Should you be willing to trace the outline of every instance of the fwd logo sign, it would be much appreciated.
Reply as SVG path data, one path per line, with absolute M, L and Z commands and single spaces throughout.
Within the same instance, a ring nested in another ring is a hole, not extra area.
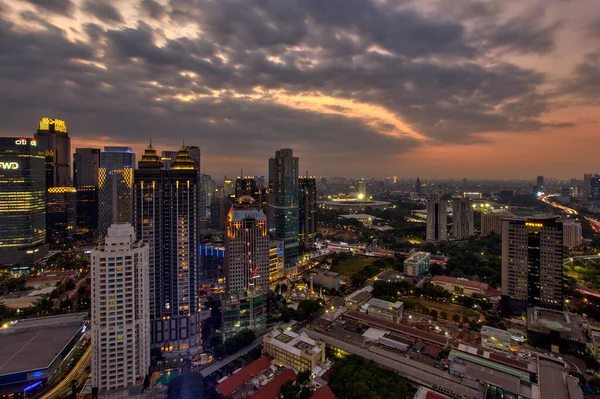
M 19 169 L 19 164 L 16 162 L 0 162 L 0 169 L 13 169 L 11 170 Z

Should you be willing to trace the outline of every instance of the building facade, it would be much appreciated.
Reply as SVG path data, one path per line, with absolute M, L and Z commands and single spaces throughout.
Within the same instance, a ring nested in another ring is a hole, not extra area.
M 151 342 L 153 347 L 161 348 L 167 355 L 195 355 L 201 342 L 200 327 L 199 281 L 200 271 L 199 241 L 197 224 L 199 220 L 197 216 L 199 191 L 198 174 L 193 160 L 183 146 L 169 170 L 163 170 L 161 160 L 153 146 L 148 146 L 136 170 L 134 189 L 134 208 L 136 235 L 149 245 Z
M 509 219 L 503 221 L 502 242 L 502 307 L 504 313 L 523 313 L 528 306 L 538 306 L 556 309 L 563 309 L 563 224 L 557 218 L 528 218 L 524 220 Z
M 312 370 L 320 363 L 324 363 L 326 359 L 325 350 L 325 342 L 320 340 L 315 340 L 311 338 L 305 333 L 300 334 L 284 329 L 280 327 L 263 336 L 263 349 L 265 353 L 273 357 L 275 362 L 287 367 L 300 371 Z
M 316 212 L 317 204 L 316 177 L 305 177 L 299 178 L 299 237 L 300 247 L 305 250 L 309 250 L 314 249 L 316 236 Z
M 34 261 L 46 255 L 49 247 L 45 244 L 46 238 L 46 212 L 45 161 L 44 151 L 38 148 L 36 140 L 28 138 L 12 137 L 1 137 L 0 143 L 0 264 L 10 264 Z
M 467 198 L 463 199 L 457 199 L 452 201 L 453 217 L 453 222 L 452 237 L 459 239 L 467 239 L 474 235 L 474 219 L 472 201 Z
M 269 282 L 273 282 L 278 280 L 284 277 L 284 254 L 283 243 L 280 241 L 269 241 Z
M 410 255 L 403 263 L 404 267 L 404 275 L 407 276 L 416 277 L 428 271 L 430 266 L 431 260 L 431 254 L 427 252 L 417 252 Z
M 78 186 L 76 189 L 76 230 L 75 235 L 78 240 L 92 240 L 97 236 L 98 226 L 98 188 L 95 186 Z
M 101 154 L 98 183 L 99 197 L 99 235 L 105 236 L 108 226 L 114 223 L 133 223 L 133 180 L 136 158 L 130 147 L 104 147 L 104 151 Z
M 366 181 L 363 177 L 357 181 L 357 193 L 358 199 L 362 200 L 367 198 L 367 196 Z
M 483 348 L 490 349 L 505 353 L 510 353 L 511 334 L 508 331 L 484 325 L 482 326 L 480 334 L 481 338 L 481 343 Z
M 481 214 L 481 235 L 488 236 L 493 233 L 500 235 L 502 234 L 502 220 L 505 219 L 513 218 L 516 216 L 509 212 L 501 211 L 503 212 L 489 212 Z
M 98 173 L 100 166 L 100 158 L 101 150 L 94 148 L 76 148 L 73 158 L 74 185 L 75 187 L 84 186 L 98 186 Z
M 329 289 L 339 290 L 340 284 L 340 275 L 339 273 L 326 270 L 318 268 L 315 268 L 310 270 L 310 276 L 314 284 L 321 287 Z
M 128 223 L 111 225 L 103 242 L 91 253 L 92 275 L 92 386 L 102 391 L 111 391 L 123 389 L 142 384 L 150 366 L 150 335 L 148 245 L 136 239 L 134 228 Z
M 386 301 L 376 298 L 372 298 L 367 302 L 366 306 L 366 313 L 375 316 L 388 320 L 392 322 L 399 323 L 402 321 L 403 303 L 399 301 L 393 302 Z
M 200 277 L 199 284 L 206 287 L 208 289 L 214 289 L 218 288 L 224 284 L 224 271 L 225 249 L 224 245 L 212 243 L 205 243 L 200 245 L 199 253 L 200 255 Z
M 563 223 L 563 245 L 568 248 L 572 248 L 579 247 L 582 243 L 582 228 L 581 224 L 577 222 L 570 221 Z
M 284 244 L 285 270 L 295 267 L 297 263 L 299 254 L 299 214 L 298 210 L 299 188 L 298 180 L 299 164 L 298 157 L 294 157 L 292 149 L 284 149 L 276 151 L 275 157 L 269 159 L 269 230 L 275 240 L 282 241 Z
M 426 226 L 427 224 L 426 239 L 429 241 L 439 242 L 440 241 L 448 241 L 447 203 L 444 201 L 430 201 L 427 205 L 427 219 Z
M 453 277 L 437 275 L 433 277 L 432 282 L 433 286 L 438 286 L 451 293 L 457 295 L 470 297 L 477 296 L 481 297 L 485 296 L 489 288 L 488 284 L 483 283 L 460 278 L 453 278 Z
M 45 157 L 46 183 L 46 188 L 72 185 L 71 174 L 71 165 L 70 138 L 67 131 L 66 123 L 62 120 L 50 118 L 40 118 L 39 127 L 33 138 L 37 141 L 37 147 L 44 152 Z
M 61 248 L 72 243 L 75 237 L 77 217 L 76 208 L 77 203 L 76 190 L 74 187 L 52 187 L 47 189 L 46 206 L 47 234 L 47 240 L 51 248 Z

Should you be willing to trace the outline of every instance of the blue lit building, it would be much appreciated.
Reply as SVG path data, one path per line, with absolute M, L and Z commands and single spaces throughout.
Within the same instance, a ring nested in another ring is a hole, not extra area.
M 208 291 L 221 291 L 224 287 L 224 269 L 225 249 L 224 245 L 220 245 L 212 243 L 207 243 L 199 245 L 200 265 L 200 276 L 199 285 L 204 287 Z

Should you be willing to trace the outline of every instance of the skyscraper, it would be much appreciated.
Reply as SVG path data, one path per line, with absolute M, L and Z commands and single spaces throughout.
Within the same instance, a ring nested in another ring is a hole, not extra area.
M 444 201 L 430 201 L 427 205 L 427 226 L 426 237 L 428 241 L 433 241 L 437 242 L 442 241 L 448 241 L 447 225 L 448 227 L 447 218 L 447 203 Z
M 101 157 L 98 182 L 99 192 L 99 232 L 101 236 L 105 236 L 108 226 L 114 223 L 132 223 L 133 209 L 132 199 L 133 189 L 133 177 L 136 158 L 130 147 L 104 147 Z
M 235 186 L 233 181 L 225 176 L 224 181 L 223 191 L 226 197 L 227 196 L 228 197 L 235 194 Z
M 466 239 L 474 235 L 474 219 L 472 203 L 470 199 L 467 198 L 463 199 L 457 199 L 452 201 L 453 217 L 453 223 L 452 236 L 455 238 Z
M 161 159 L 153 147 L 149 146 L 140 160 L 135 176 L 134 205 L 136 235 L 149 244 L 150 293 L 151 339 L 152 347 L 159 347 L 164 351 L 183 356 L 196 351 L 201 341 L 200 330 L 199 297 L 198 283 L 199 275 L 198 205 L 199 187 L 194 161 L 183 146 L 169 170 L 163 170 Z
M 307 176 L 299 179 L 299 234 L 300 246 L 304 249 L 313 249 L 315 245 L 316 231 L 316 201 L 317 197 L 316 188 L 316 178 Z
M 422 193 L 422 187 L 420 179 L 417 177 L 415 185 L 415 191 L 417 195 L 421 195 Z
M 554 217 L 548 218 L 529 218 L 521 220 L 511 219 L 502 221 L 502 308 L 504 313 L 518 314 L 524 312 L 528 306 L 539 306 L 557 309 L 562 309 L 563 303 L 563 225 Z
M 285 265 L 286 271 L 296 266 L 299 254 L 299 246 L 298 231 L 299 233 L 298 210 L 299 189 L 298 180 L 299 162 L 298 158 L 293 156 L 293 151 L 290 149 L 282 149 L 277 151 L 274 158 L 270 158 L 269 163 L 269 218 L 268 216 L 269 230 L 275 240 L 284 242 L 284 249 Z
M 62 120 L 50 118 L 40 118 L 39 127 L 33 138 L 37 141 L 37 148 L 44 151 L 46 166 L 46 188 L 55 187 L 69 186 L 72 184 L 70 163 L 71 159 L 70 144 L 70 138 L 67 131 L 66 123 Z
M 250 328 L 256 330 L 262 328 L 265 322 L 265 300 L 269 287 L 269 240 L 266 217 L 264 213 L 250 196 L 242 196 L 232 205 L 227 218 L 227 229 L 225 241 L 225 276 L 227 294 L 222 308 L 224 333 L 231 334 L 242 328 Z
M 48 251 L 48 246 L 44 244 L 46 239 L 45 168 L 45 159 L 44 152 L 38 148 L 36 140 L 16 137 L 2 137 L 0 143 L 0 264 L 9 264 L 34 261 L 46 255 Z
M 536 181 L 536 185 L 540 190 L 544 189 L 544 176 L 540 176 L 542 175 L 538 176 L 537 175 Z
M 101 152 L 100 149 L 92 148 L 77 148 L 73 155 L 74 185 L 75 187 L 84 186 L 98 186 L 98 172 L 100 165 L 100 156 Z
M 76 189 L 73 187 L 52 187 L 47 189 L 46 204 L 46 219 L 49 227 L 47 230 L 47 240 L 51 248 L 60 248 L 73 242 L 75 237 L 76 227 Z
M 357 182 L 358 192 L 358 199 L 362 200 L 367 198 L 366 182 L 364 178 L 362 178 Z
M 92 287 L 92 386 L 102 391 L 114 391 L 142 384 L 150 366 L 150 340 L 148 252 L 148 245 L 136 239 L 133 227 L 129 223 L 111 225 L 104 240 L 91 254 Z
M 600 200 L 600 177 L 592 177 L 590 183 L 591 187 L 589 196 L 591 200 Z

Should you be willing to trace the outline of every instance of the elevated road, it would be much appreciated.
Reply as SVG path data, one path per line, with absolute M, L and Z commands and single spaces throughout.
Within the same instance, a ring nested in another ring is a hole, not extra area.
M 81 382 L 86 380 L 89 376 L 87 369 L 90 365 L 91 355 L 91 345 L 89 345 L 77 363 L 69 373 L 55 386 L 45 393 L 37 397 L 37 399 L 50 399 L 59 397 L 66 393 L 70 393 L 71 389 L 71 383 L 75 380 L 78 384 Z

